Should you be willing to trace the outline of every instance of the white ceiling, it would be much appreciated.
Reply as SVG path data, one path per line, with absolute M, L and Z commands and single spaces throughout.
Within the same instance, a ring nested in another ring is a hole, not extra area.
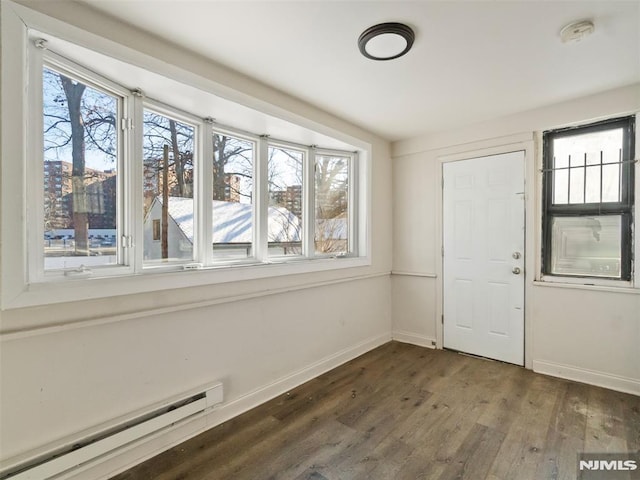
M 640 82 L 640 1 L 594 1 L 283 1 L 99 0 L 80 0 L 99 10 L 209 58 L 392 140 L 404 139 L 490 119 L 634 83 Z M 416 38 L 412 51 L 403 58 L 387 62 L 375 62 L 360 56 L 356 39 L 368 26 L 387 21 L 405 22 L 415 30 Z M 558 33 L 566 23 L 591 18 L 595 23 L 595 33 L 578 44 L 562 44 Z

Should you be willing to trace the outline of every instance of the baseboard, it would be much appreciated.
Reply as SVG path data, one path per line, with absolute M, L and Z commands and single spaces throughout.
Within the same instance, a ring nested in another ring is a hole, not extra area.
M 220 411 L 224 410 L 224 418 L 219 421 L 213 420 L 218 424 L 245 412 L 312 379 L 361 355 L 392 340 L 390 333 L 386 333 L 347 348 L 277 381 L 249 393 L 223 406 Z
M 640 395 L 640 380 L 610 374 L 556 363 L 539 360 L 533 360 L 533 369 L 535 372 L 548 375 L 606 388 L 613 390 L 636 395 Z
M 436 340 L 433 338 L 418 334 L 410 332 L 394 330 L 392 333 L 392 339 L 396 341 L 434 349 L 436 348 Z
M 82 480 L 90 478 L 96 480 L 105 480 L 165 451 L 205 431 L 229 420 L 251 409 L 367 352 L 392 340 L 389 332 L 369 339 L 324 358 L 289 375 L 220 406 L 208 413 L 178 424 L 171 428 L 123 448 L 107 456 L 66 475 L 60 478 L 66 480 Z

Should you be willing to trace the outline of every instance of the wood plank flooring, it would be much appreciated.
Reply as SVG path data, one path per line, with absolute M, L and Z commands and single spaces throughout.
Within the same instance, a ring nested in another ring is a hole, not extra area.
M 192 439 L 115 477 L 119 480 L 259 480 L 263 479 L 320 480 L 401 479 L 574 480 L 577 476 L 577 452 L 623 452 L 640 450 L 640 397 L 540 375 L 519 367 L 448 352 L 391 342 L 322 375 L 285 394 Z

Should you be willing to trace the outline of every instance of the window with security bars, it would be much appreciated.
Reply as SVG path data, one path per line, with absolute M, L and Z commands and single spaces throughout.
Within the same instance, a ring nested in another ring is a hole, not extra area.
M 630 281 L 632 268 L 632 239 L 634 176 L 634 116 L 599 122 L 584 126 L 561 129 L 544 132 L 543 187 L 544 210 L 543 227 L 543 273 L 549 275 L 604 278 Z

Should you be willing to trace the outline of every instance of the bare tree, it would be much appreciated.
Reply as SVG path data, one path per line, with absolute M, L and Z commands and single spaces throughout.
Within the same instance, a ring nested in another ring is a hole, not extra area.
M 213 138 L 214 155 L 213 160 L 213 200 L 228 201 L 242 198 L 251 200 L 253 180 L 253 142 L 221 134 L 214 133 Z M 241 181 L 233 183 L 232 178 L 236 177 Z
M 159 173 L 162 169 L 162 145 L 169 145 L 171 154 L 169 167 L 170 171 L 168 179 L 170 195 L 191 198 L 193 194 L 193 168 L 194 128 L 150 111 L 146 111 L 144 118 L 144 151 L 146 167 Z M 212 161 L 213 179 L 213 190 L 212 199 L 224 201 L 237 201 L 241 198 L 251 198 L 251 188 L 253 176 L 253 146 L 251 142 L 222 134 L 212 134 L 214 157 L 203 161 Z M 233 176 L 246 181 L 235 183 L 229 180 Z M 157 191 L 161 190 L 160 179 L 157 183 Z M 149 192 L 150 196 L 155 192 Z
M 320 253 L 340 253 L 348 250 L 348 171 L 349 161 L 348 157 L 321 155 L 316 155 L 313 160 L 314 169 L 315 209 L 314 241 L 316 251 Z M 301 253 L 302 221 L 302 169 L 303 157 L 298 151 L 272 146 L 269 150 L 269 177 L 270 205 L 279 207 L 278 222 L 289 235 L 289 252 L 294 253 Z M 298 217 L 294 223 L 290 212 L 294 213 Z M 297 245 L 293 244 L 292 238 L 297 238 Z M 284 245 L 284 239 L 277 242 Z
M 337 156 L 324 156 L 318 155 L 315 162 L 315 195 L 316 199 L 315 210 L 316 221 L 315 230 L 315 240 L 316 250 L 323 253 L 340 253 L 346 251 L 348 239 L 348 158 Z
M 152 175 L 154 180 L 145 192 L 145 197 L 148 197 L 146 207 L 150 207 L 150 201 L 159 195 L 166 183 L 170 196 L 193 198 L 193 185 L 194 177 L 193 173 L 194 128 L 160 114 L 146 110 L 143 119 L 143 141 L 145 174 Z M 163 174 L 164 167 L 163 154 L 165 145 L 169 148 L 170 155 L 167 174 Z

